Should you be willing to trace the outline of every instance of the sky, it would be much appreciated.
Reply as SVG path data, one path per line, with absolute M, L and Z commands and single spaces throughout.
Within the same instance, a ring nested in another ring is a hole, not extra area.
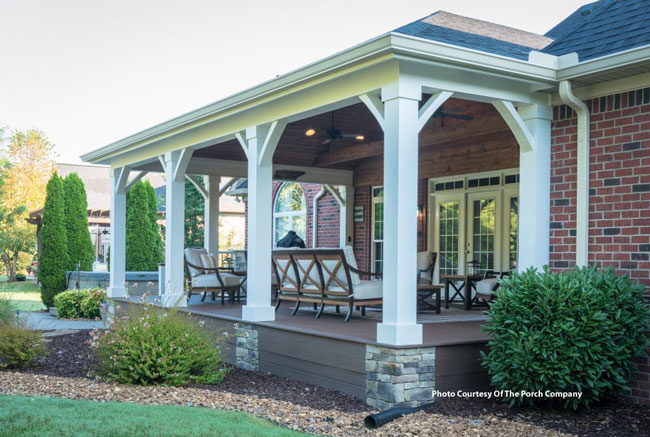
M 196 0 L 0 0 L 0 127 L 15 129 L 38 128 L 55 144 L 59 162 L 80 163 L 80 155 L 177 116 L 382 34 L 440 10 L 480 19 L 543 34 L 580 6 L 591 2 L 583 0 L 428 0 L 329 0 L 316 2 L 307 0 L 248 1 Z

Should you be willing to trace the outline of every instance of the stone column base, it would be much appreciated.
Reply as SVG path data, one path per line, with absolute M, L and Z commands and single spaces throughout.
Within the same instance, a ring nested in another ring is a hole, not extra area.
M 396 349 L 366 345 L 366 402 L 371 406 L 382 410 L 397 407 L 416 407 L 433 402 L 433 391 L 435 387 L 435 347 Z
M 259 371 L 258 346 L 258 330 L 256 325 L 241 323 L 236 329 L 236 334 L 237 338 L 236 343 L 236 366 L 246 370 Z

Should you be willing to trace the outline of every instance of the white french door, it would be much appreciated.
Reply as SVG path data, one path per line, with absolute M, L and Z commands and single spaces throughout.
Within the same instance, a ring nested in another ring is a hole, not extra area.
M 468 210 L 467 225 L 467 235 L 465 252 L 466 256 L 466 264 L 473 261 L 477 266 L 472 273 L 482 273 L 488 270 L 501 270 L 501 248 L 502 244 L 501 225 L 501 192 L 497 191 L 467 192 L 467 206 Z
M 429 210 L 433 212 L 430 216 L 429 230 L 433 227 L 433 232 L 428 233 L 431 237 L 429 244 L 438 254 L 436 265 L 436 281 L 440 274 L 458 274 L 464 272 L 466 255 L 464 250 L 466 237 L 465 232 L 465 196 L 460 192 L 459 194 L 444 194 L 433 196 Z

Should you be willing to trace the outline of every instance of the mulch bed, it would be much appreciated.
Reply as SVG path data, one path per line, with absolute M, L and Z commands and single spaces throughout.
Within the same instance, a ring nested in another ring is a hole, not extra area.
M 574 435 L 585 436 L 615 436 L 650 435 L 650 408 L 618 401 L 604 402 L 587 411 L 569 413 L 540 409 L 510 409 L 498 402 L 480 399 L 443 399 L 428 410 L 398 419 L 373 432 L 362 427 L 363 418 L 372 411 L 363 402 L 339 392 L 263 373 L 234 369 L 219 386 L 165 387 L 134 387 L 101 382 L 92 375 L 95 362 L 90 348 L 86 341 L 89 337 L 88 330 L 49 338 L 49 356 L 38 367 L 18 372 L 0 371 L 0 393 L 34 395 L 44 395 L 101 400 L 125 401 L 154 404 L 172 404 L 246 411 L 292 429 L 326 435 L 465 435 L 480 436 L 503 435 L 556 436 Z

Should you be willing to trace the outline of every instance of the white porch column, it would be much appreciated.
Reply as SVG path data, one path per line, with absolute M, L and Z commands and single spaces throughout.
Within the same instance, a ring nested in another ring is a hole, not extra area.
M 208 195 L 205 201 L 204 224 L 204 246 L 210 254 L 217 256 L 219 249 L 219 218 L 220 214 L 219 210 L 220 190 L 220 183 L 221 177 L 212 175 L 204 176 L 204 184 Z
M 343 201 L 343 205 L 339 204 L 340 212 L 340 241 L 339 246 L 343 247 L 347 245 L 353 245 L 354 233 L 353 212 L 354 214 L 354 186 L 348 186 L 342 185 L 339 189 Z
M 520 272 L 529 267 L 540 268 L 549 263 L 550 213 L 550 155 L 552 110 L 550 106 L 530 105 L 519 108 L 519 113 L 530 133 L 533 140 L 532 150 L 526 150 L 520 147 L 519 221 L 519 256 L 518 267 Z
M 384 244 L 383 297 L 383 320 L 377 327 L 377 342 L 395 345 L 418 344 L 422 342 L 422 326 L 416 322 L 416 276 L 415 272 L 417 247 L 417 203 L 418 181 L 418 106 L 421 95 L 419 90 L 410 92 L 405 89 L 382 89 L 382 99 L 384 103 Z
M 164 156 L 166 185 L 165 204 L 166 218 L 165 235 L 165 292 L 162 299 L 162 304 L 167 307 L 178 306 L 183 307 L 187 306 L 184 287 L 184 226 L 185 204 L 185 173 L 192 151 L 188 149 L 179 151 L 167 152 Z
M 121 168 L 115 168 L 110 170 L 111 189 L 110 216 L 110 261 L 109 284 L 107 291 L 107 297 L 122 297 L 126 295 L 125 282 L 125 263 L 126 259 L 125 255 L 126 245 L 126 187 L 128 176 L 130 172 L 128 168 L 125 167 Z
M 247 286 L 247 299 L 246 304 L 242 309 L 242 319 L 249 321 L 270 321 L 275 319 L 275 313 L 271 301 L 271 275 L 272 225 L 272 178 L 273 172 L 272 157 L 278 142 L 286 124 L 284 121 L 276 121 L 269 125 L 246 128 L 245 135 L 237 134 L 237 138 L 244 149 L 248 159 L 248 209 Z

